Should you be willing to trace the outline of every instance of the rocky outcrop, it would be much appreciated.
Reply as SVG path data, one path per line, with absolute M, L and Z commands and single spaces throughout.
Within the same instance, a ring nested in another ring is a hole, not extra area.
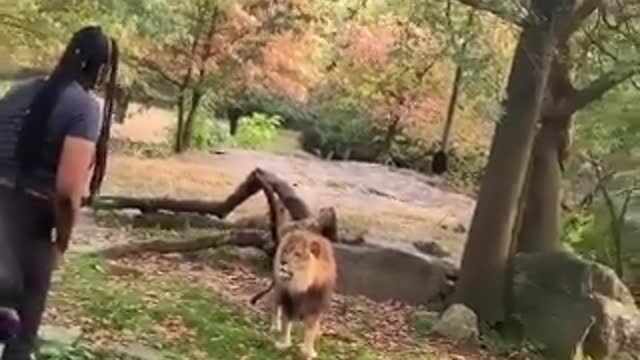
M 564 252 L 542 254 L 518 254 L 515 260 L 513 284 L 514 296 L 514 313 L 523 324 L 525 335 L 534 341 L 543 345 L 549 359 L 572 359 L 580 352 L 594 359 L 640 359 L 640 313 L 629 291 L 612 270 L 604 266 Z
M 377 301 L 398 300 L 410 304 L 421 304 L 442 303 L 453 290 L 457 270 L 455 266 L 447 261 L 430 256 L 369 244 L 355 246 L 343 244 L 334 244 L 339 269 L 338 280 L 338 292 L 349 295 L 362 295 Z

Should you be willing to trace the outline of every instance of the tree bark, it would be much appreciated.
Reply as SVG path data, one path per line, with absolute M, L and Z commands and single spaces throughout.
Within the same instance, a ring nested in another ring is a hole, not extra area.
M 385 137 L 383 141 L 382 147 L 379 152 L 378 157 L 386 161 L 390 156 L 392 146 L 397 136 L 400 132 L 400 123 L 401 117 L 397 115 L 394 115 L 394 119 L 389 123 L 385 132 Z
M 193 130 L 196 119 L 197 112 L 204 94 L 198 90 L 194 90 L 192 96 L 189 113 L 184 124 L 184 130 L 182 134 L 182 138 L 183 150 L 187 150 L 191 148 L 193 137 Z
M 557 128 L 549 123 L 557 120 L 545 119 L 541 128 L 536 137 L 532 157 L 532 166 L 522 218 L 522 225 L 519 232 L 517 252 L 523 252 L 527 253 L 556 251 L 561 249 L 560 237 L 561 227 L 561 188 L 562 172 L 559 160 L 559 154 L 563 151 Z M 569 124 L 570 118 L 556 121 L 560 123 Z
M 450 99 L 447 112 L 447 115 L 443 132 L 442 142 L 441 146 L 443 151 L 446 152 L 448 146 L 450 135 L 450 131 L 452 127 L 456 107 L 458 103 L 459 92 L 462 78 L 463 68 L 458 65 L 455 72 Z
M 462 260 L 460 278 L 454 297 L 454 301 L 463 303 L 475 311 L 483 322 L 491 324 L 505 320 L 505 298 L 506 272 L 518 199 L 521 193 L 534 139 L 536 124 L 539 119 L 553 52 L 555 47 L 554 29 L 560 20 L 555 15 L 557 3 L 540 0 L 532 3 L 538 18 L 553 20 L 542 24 L 532 21 L 524 27 L 519 39 L 508 82 L 505 112 L 496 128 L 486 171 L 484 176 Z
M 124 124 L 126 119 L 128 110 L 132 96 L 130 89 L 121 86 L 117 86 L 116 91 L 116 107 L 114 115 L 114 122 L 120 124 Z
M 184 99 L 184 95 L 182 95 L 184 89 L 181 89 L 181 95 L 178 96 L 177 105 L 177 124 L 175 136 L 174 141 L 174 153 L 181 153 L 185 150 L 182 142 L 183 136 L 182 137 L 184 126 L 185 108 Z
M 577 91 L 571 81 L 568 61 L 570 60 L 569 36 L 565 36 L 563 42 L 559 44 L 550 75 L 547 92 L 547 101 L 541 121 L 541 129 L 537 135 L 532 156 L 532 168 L 524 210 L 522 226 L 519 233 L 517 251 L 526 253 L 559 251 L 562 247 L 561 241 L 562 183 L 565 163 L 568 157 L 571 140 L 570 132 L 573 125 L 573 115 L 591 103 L 600 99 L 608 91 L 640 71 L 637 66 L 623 66 L 603 75 L 584 88 Z

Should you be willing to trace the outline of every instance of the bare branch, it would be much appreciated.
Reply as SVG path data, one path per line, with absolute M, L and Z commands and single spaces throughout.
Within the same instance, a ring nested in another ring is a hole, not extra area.
M 634 76 L 640 74 L 640 63 L 634 63 L 626 65 L 618 65 L 615 69 L 604 74 L 587 86 L 578 90 L 567 100 L 561 102 L 555 111 L 558 113 L 572 113 L 582 109 L 591 103 L 600 99 L 607 92 L 616 86 L 628 80 Z
M 504 5 L 505 1 L 503 0 L 457 0 L 463 4 L 472 7 L 477 10 L 482 12 L 486 12 L 494 15 L 505 21 L 518 26 L 523 26 L 525 22 L 524 14 L 519 14 L 515 11 L 511 11 Z
M 137 66 L 142 67 L 161 76 L 165 80 L 171 84 L 175 86 L 179 86 L 180 82 L 172 77 L 169 73 L 166 72 L 162 66 L 154 62 L 153 60 L 140 58 L 134 55 L 130 55 L 129 59 L 125 59 L 124 62 L 129 64 Z

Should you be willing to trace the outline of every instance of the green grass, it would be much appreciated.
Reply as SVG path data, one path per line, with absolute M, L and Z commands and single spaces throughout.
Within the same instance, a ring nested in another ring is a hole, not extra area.
M 274 140 L 264 145 L 261 150 L 278 154 L 286 155 L 290 155 L 300 153 L 304 151 L 300 145 L 299 138 L 300 134 L 296 131 L 282 128 L 278 130 Z
M 74 318 L 91 319 L 83 322 L 85 335 L 105 330 L 115 334 L 132 334 L 138 342 L 160 349 L 167 359 L 218 359 L 222 360 L 247 359 L 264 360 L 277 359 L 299 359 L 297 346 L 286 352 L 279 351 L 272 345 L 271 336 L 267 331 L 268 325 L 263 319 L 242 309 L 237 305 L 226 302 L 210 291 L 176 278 L 168 276 L 160 281 L 150 281 L 110 277 L 107 264 L 98 258 L 82 256 L 71 259 L 66 263 L 64 273 L 56 284 L 49 305 L 61 309 L 72 309 Z M 357 340 L 346 343 L 325 337 L 318 342 L 320 360 L 352 359 L 357 360 L 382 360 L 390 357 L 368 352 Z M 116 355 L 107 355 L 91 352 L 81 347 L 69 349 L 63 349 L 54 354 L 42 355 L 39 360 L 64 360 L 117 359 Z M 294 333 L 294 340 L 300 341 L 302 335 L 299 328 Z M 168 322 L 178 327 L 167 326 Z M 403 355 L 403 359 L 412 360 Z

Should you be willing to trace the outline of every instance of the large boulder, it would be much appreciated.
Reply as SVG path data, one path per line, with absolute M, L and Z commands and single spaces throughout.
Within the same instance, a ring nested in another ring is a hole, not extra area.
M 628 289 L 610 268 L 564 252 L 541 254 L 520 254 L 516 256 L 514 264 L 513 290 L 514 294 L 514 314 L 522 322 L 525 336 L 545 347 L 548 359 L 573 359 L 581 353 L 594 359 L 640 359 L 640 313 Z
M 377 301 L 398 300 L 410 304 L 426 304 L 441 303 L 452 292 L 454 285 L 454 280 L 457 275 L 457 268 L 447 261 L 430 256 L 406 251 L 369 244 L 358 245 L 334 244 L 335 251 L 339 269 L 337 291 L 349 295 L 362 295 Z

